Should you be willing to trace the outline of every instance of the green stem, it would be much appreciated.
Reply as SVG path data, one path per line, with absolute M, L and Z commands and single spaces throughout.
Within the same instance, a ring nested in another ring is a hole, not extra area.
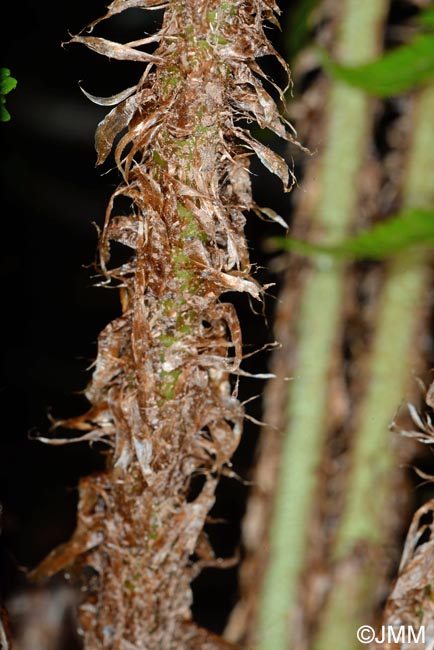
M 397 256 L 390 267 L 381 302 L 376 336 L 373 348 L 369 387 L 364 402 L 361 406 L 361 418 L 352 453 L 353 463 L 347 489 L 346 504 L 335 546 L 335 560 L 343 562 L 354 554 L 356 544 L 371 548 L 371 556 L 387 542 L 387 509 L 392 497 L 392 476 L 397 464 L 396 453 L 392 447 L 388 427 L 401 398 L 405 394 L 409 378 L 409 370 L 422 308 L 427 289 L 428 268 L 426 256 L 410 252 Z M 359 625 L 366 624 L 375 581 L 375 565 L 371 563 L 350 574 L 340 573 L 333 587 L 328 606 L 324 613 L 323 624 L 314 650 L 350 650 L 359 646 L 356 640 L 356 631 Z M 409 159 L 403 198 L 405 208 L 426 208 L 434 204 L 434 191 L 431 175 L 422 171 L 434 169 L 434 131 L 431 126 L 434 112 L 434 87 L 428 87 L 417 99 L 415 129 Z
M 328 377 L 333 347 L 338 339 L 344 276 L 342 264 L 322 259 L 317 262 L 308 279 L 301 302 L 298 323 L 297 363 L 288 401 L 289 424 L 283 442 L 281 463 L 270 533 L 270 561 L 264 581 L 258 625 L 258 650 L 288 650 L 293 633 L 293 615 L 297 605 L 300 574 L 304 571 L 310 515 L 317 482 L 316 472 L 321 461 L 328 394 Z M 323 235 L 323 244 L 338 241 L 347 233 L 357 202 L 356 176 L 363 159 L 370 120 L 366 95 L 339 82 L 331 84 L 328 102 L 326 137 L 318 180 L 321 189 L 318 204 L 314 216 L 314 224 Z M 387 0 L 345 0 L 337 53 L 342 63 L 362 63 L 378 54 L 378 34 L 387 6 Z M 315 395 L 315 405 L 309 399 L 310 395 Z

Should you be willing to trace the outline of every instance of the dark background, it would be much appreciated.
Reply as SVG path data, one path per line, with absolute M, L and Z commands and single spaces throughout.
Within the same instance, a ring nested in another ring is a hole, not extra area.
M 136 83 L 141 71 L 140 64 L 109 61 L 81 46 L 60 44 L 104 12 L 105 2 L 93 0 L 65 0 L 61 2 L 24 2 L 9 4 L 1 19 L 2 67 L 9 67 L 19 84 L 7 98 L 7 106 L 12 116 L 11 122 L 0 124 L 1 150 L 1 198 L 2 252 L 0 262 L 2 301 L 2 345 L 0 461 L 0 498 L 3 508 L 0 560 L 2 599 L 27 586 L 24 568 L 34 566 L 49 550 L 69 537 L 74 528 L 78 478 L 102 466 L 102 457 L 85 444 L 54 448 L 31 439 L 32 434 L 47 435 L 50 425 L 49 417 L 69 417 L 81 413 L 87 406 L 81 392 L 89 379 L 88 366 L 95 357 L 98 332 L 119 313 L 118 298 L 114 290 L 96 288 L 93 267 L 97 238 L 95 223 L 102 224 L 107 199 L 120 180 L 116 172 L 107 173 L 111 164 L 95 169 L 94 130 L 107 110 L 91 104 L 79 90 L 78 81 L 93 95 L 110 95 Z M 198 621 L 216 631 L 220 631 L 237 596 L 237 569 L 222 571 L 208 569 L 196 580 L 194 613 Z M 223 478 L 213 515 L 224 518 L 227 523 L 214 525 L 208 532 L 219 555 L 230 556 L 237 548 L 247 489 L 243 483 Z M 130 10 L 108 22 L 94 33 L 125 42 L 141 36 L 144 31 L 153 31 L 161 19 L 160 14 Z M 277 288 L 271 290 L 265 309 L 268 319 L 252 313 L 247 300 L 236 298 L 247 345 L 259 347 L 271 338 L 270 323 Z M 283 196 L 279 182 L 254 163 L 254 192 L 258 203 L 279 210 L 284 217 L 289 213 L 289 196 Z M 265 235 L 281 234 L 273 227 L 250 216 L 247 231 L 253 259 L 260 267 L 269 261 L 262 248 Z M 256 428 L 246 424 L 245 436 L 235 459 L 235 471 L 248 479 L 257 434 Z M 241 388 L 241 399 L 260 393 L 263 387 L 259 381 L 243 380 Z M 267 358 L 264 353 L 243 364 L 246 369 L 266 371 Z M 256 276 L 264 282 L 279 281 L 263 268 Z M 249 413 L 260 418 L 260 399 L 249 404 Z M 278 50 L 283 51 L 280 34 L 272 32 Z M 271 63 L 265 62 L 268 71 L 278 74 Z

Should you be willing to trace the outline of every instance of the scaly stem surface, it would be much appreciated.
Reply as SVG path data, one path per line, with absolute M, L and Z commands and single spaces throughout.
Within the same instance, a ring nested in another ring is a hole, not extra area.
M 284 160 L 260 143 L 240 123 L 255 121 L 288 141 L 293 140 L 271 96 L 263 89 L 257 57 L 276 54 L 264 34 L 264 21 L 276 22 L 277 7 L 274 0 L 168 0 L 113 0 L 104 18 L 94 22 L 90 27 L 129 8 L 165 9 L 162 27 L 157 34 L 123 45 L 93 35 L 75 36 L 72 40 L 111 58 L 144 62 L 144 73 L 136 86 L 107 99 L 89 96 L 95 103 L 115 106 L 99 125 L 96 134 L 97 163 L 103 163 L 115 145 L 115 160 L 124 180 L 111 197 L 99 246 L 101 272 L 107 282 L 121 289 L 122 314 L 100 333 L 94 373 L 86 394 L 92 408 L 84 415 L 61 424 L 84 432 L 80 439 L 107 445 L 107 471 L 81 480 L 77 530 L 70 541 L 47 557 L 34 575 L 48 575 L 70 566 L 83 577 L 80 625 L 86 648 L 173 650 L 219 647 L 223 644 L 191 623 L 191 581 L 205 565 L 218 564 L 202 530 L 213 503 L 216 485 L 238 444 L 244 414 L 230 375 L 241 375 L 241 331 L 233 306 L 220 300 L 226 291 L 246 292 L 258 300 L 263 290 L 251 276 L 244 230 L 244 210 L 259 210 L 252 201 L 248 164 L 252 152 L 289 187 L 290 174 Z M 114 242 L 130 250 L 130 258 L 118 268 L 110 266 L 110 248 Z M 201 490 L 192 497 L 190 488 L 193 477 L 202 477 Z M 147 44 L 158 44 L 152 53 L 146 51 Z

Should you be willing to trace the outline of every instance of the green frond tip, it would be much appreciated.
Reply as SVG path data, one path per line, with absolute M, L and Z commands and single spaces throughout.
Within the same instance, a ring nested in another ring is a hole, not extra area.
M 434 208 L 429 210 L 407 210 L 356 235 L 348 238 L 335 245 L 324 245 L 311 243 L 291 238 L 272 238 L 268 243 L 275 249 L 281 249 L 293 251 L 309 255 L 327 255 L 335 258 L 354 259 L 365 259 L 380 260 L 397 255 L 401 252 L 417 246 L 434 247 Z
M 321 60 L 327 72 L 333 77 L 365 91 L 369 94 L 378 97 L 388 97 L 400 94 L 425 83 L 434 77 L 434 33 L 429 32 L 417 35 L 410 43 L 396 48 L 375 61 L 356 66 L 342 66 L 335 62 L 325 53 L 321 52 Z M 434 16 L 431 15 L 430 20 L 434 21 Z
M 0 121 L 4 122 L 10 120 L 11 118 L 10 114 L 6 108 L 5 105 L 6 100 L 5 96 L 14 89 L 17 85 L 17 80 L 10 76 L 11 72 L 8 68 L 0 68 Z

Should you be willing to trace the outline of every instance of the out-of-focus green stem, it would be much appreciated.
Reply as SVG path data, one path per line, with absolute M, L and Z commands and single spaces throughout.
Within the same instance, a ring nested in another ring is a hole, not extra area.
M 344 512 L 335 547 L 335 560 L 342 562 L 353 553 L 355 544 L 363 543 L 365 547 L 387 544 L 387 508 L 392 488 L 391 476 L 397 461 L 388 432 L 388 426 L 405 391 L 410 375 L 411 357 L 427 287 L 428 266 L 426 256 L 411 252 L 396 257 L 390 267 L 381 302 L 376 335 L 372 353 L 370 380 L 366 397 L 361 407 L 360 425 L 356 433 Z M 324 621 L 314 650 L 349 650 L 360 647 L 355 637 L 358 626 L 370 622 L 366 620 L 375 581 L 375 566 L 363 564 L 359 572 L 341 573 L 333 587 L 328 607 L 324 613 Z M 432 180 L 434 165 L 434 132 L 432 120 L 434 113 L 434 85 L 420 93 L 416 101 L 413 139 L 410 149 L 403 197 L 404 207 L 426 208 L 434 205 L 434 186 Z
M 333 348 L 338 335 L 344 275 L 342 264 L 321 259 L 315 263 L 305 286 L 298 319 L 297 365 L 291 385 L 288 406 L 289 425 L 283 442 L 280 472 L 270 533 L 270 558 L 259 608 L 258 636 L 258 650 L 288 650 L 292 633 L 293 616 L 296 608 L 300 575 L 305 567 L 308 530 L 317 477 L 316 472 L 322 456 L 324 425 L 327 409 L 328 376 Z M 318 179 L 320 194 L 313 219 L 316 226 L 323 235 L 323 243 L 332 243 L 339 240 L 346 234 L 354 214 L 357 200 L 356 177 L 364 155 L 370 121 L 367 98 L 362 92 L 335 81 L 331 86 L 328 99 L 325 144 L 321 157 Z M 379 48 L 379 36 L 388 0 L 345 0 L 341 3 L 343 12 L 337 54 L 340 61 L 347 64 L 361 63 L 377 56 Z

